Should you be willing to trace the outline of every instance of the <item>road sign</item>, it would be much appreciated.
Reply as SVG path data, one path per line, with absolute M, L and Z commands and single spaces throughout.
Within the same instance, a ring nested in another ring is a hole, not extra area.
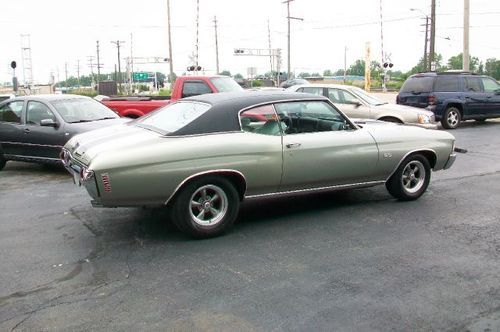
M 149 73 L 147 72 L 134 72 L 133 75 L 133 80 L 136 81 L 147 81 L 149 78 Z

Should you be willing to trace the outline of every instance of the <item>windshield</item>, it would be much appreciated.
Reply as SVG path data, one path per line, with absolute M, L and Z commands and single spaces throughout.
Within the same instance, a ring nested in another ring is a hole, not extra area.
M 379 99 L 374 96 L 367 93 L 363 90 L 359 88 L 355 87 L 354 87 L 350 90 L 354 93 L 360 98 L 364 100 L 367 103 L 374 106 L 386 104 L 388 103 Z
M 51 101 L 51 103 L 66 122 L 73 123 L 94 121 L 98 120 L 119 118 L 119 116 L 111 110 L 99 102 L 89 98 L 73 98 L 71 99 L 64 99 Z
M 407 79 L 403 85 L 400 91 L 401 92 L 418 94 L 432 91 L 433 81 L 434 83 L 434 77 L 426 76 L 415 76 Z
M 197 102 L 183 102 L 172 103 L 140 119 L 136 123 L 137 125 L 159 131 L 164 134 L 175 132 L 193 121 L 206 112 L 210 107 L 210 105 Z
M 242 91 L 243 89 L 238 83 L 231 78 L 229 77 L 214 77 L 216 78 L 211 78 L 210 80 L 216 88 L 217 88 L 218 92 L 225 92 Z

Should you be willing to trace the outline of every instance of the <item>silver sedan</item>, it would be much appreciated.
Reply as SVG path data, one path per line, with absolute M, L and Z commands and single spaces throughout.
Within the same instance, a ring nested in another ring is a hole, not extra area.
M 340 110 L 353 119 L 372 119 L 405 124 L 415 125 L 429 129 L 437 129 L 435 121 L 434 113 L 423 109 L 395 104 L 390 104 L 381 100 L 359 88 L 354 86 L 331 84 L 308 84 L 306 85 L 298 85 L 288 88 L 289 91 L 310 93 L 324 96 L 330 99 Z

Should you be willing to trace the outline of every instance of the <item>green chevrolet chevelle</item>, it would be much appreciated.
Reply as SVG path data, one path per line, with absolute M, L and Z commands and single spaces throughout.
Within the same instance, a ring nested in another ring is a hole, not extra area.
M 137 206 L 166 206 L 171 218 L 180 230 L 195 237 L 208 237 L 218 235 L 227 230 L 236 219 L 241 201 L 245 199 L 300 192 L 366 187 L 385 184 L 390 194 L 400 200 L 415 200 L 425 192 L 429 184 L 431 172 L 449 168 L 455 160 L 454 137 L 446 132 L 369 120 L 361 123 L 353 123 L 326 98 L 308 94 L 277 91 L 259 92 L 246 92 L 210 94 L 187 98 L 167 106 L 134 121 L 77 135 L 66 144 L 61 155 L 64 165 L 73 175 L 75 183 L 84 186 L 90 195 L 94 206 L 114 207 Z

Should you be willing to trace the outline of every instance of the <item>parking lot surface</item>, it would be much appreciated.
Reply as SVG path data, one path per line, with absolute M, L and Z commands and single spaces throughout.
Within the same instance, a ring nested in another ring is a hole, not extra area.
M 92 209 L 86 190 L 75 186 L 64 170 L 10 161 L 0 175 L 0 330 L 109 330 L 304 331 L 325 330 L 354 331 L 420 330 L 499 331 L 500 322 L 500 121 L 466 122 L 452 133 L 457 137 L 457 146 L 468 149 L 469 153 L 459 155 L 455 164 L 450 170 L 433 173 L 428 192 L 416 202 L 399 202 L 391 198 L 384 187 L 248 201 L 243 204 L 237 223 L 228 235 L 208 240 L 190 240 L 166 223 L 165 211 L 130 208 L 110 209 Z

